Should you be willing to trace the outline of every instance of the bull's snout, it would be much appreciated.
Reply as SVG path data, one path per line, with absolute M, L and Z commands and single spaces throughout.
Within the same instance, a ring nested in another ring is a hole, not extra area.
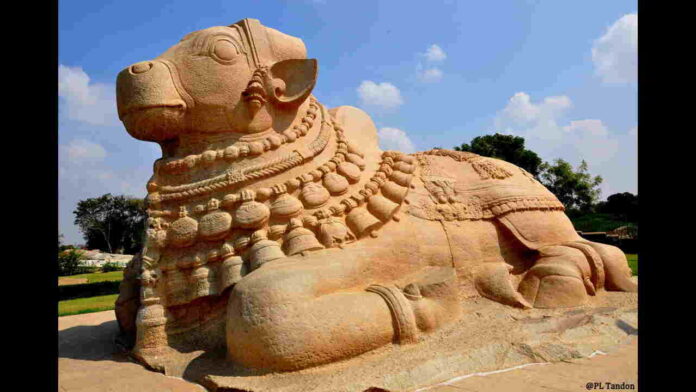
M 173 74 L 169 65 L 162 61 L 155 60 L 135 63 L 121 71 L 117 78 L 117 101 L 119 116 L 122 120 L 124 116 L 134 111 L 159 107 L 170 107 L 183 109 L 187 106 L 176 87 Z
M 160 141 L 175 136 L 182 116 L 191 105 L 181 94 L 182 89 L 177 87 L 178 80 L 173 65 L 162 59 L 157 59 L 135 63 L 127 67 L 120 72 L 117 77 L 116 90 L 118 115 L 131 135 L 141 140 Z

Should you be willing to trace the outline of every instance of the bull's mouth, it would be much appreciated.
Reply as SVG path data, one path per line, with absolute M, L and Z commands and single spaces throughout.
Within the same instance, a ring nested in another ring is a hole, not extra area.
M 265 90 L 261 84 L 255 81 L 249 83 L 247 88 L 242 92 L 242 96 L 245 101 L 250 102 L 255 101 L 262 104 L 266 102 L 266 94 Z
M 176 102 L 161 104 L 141 105 L 137 106 L 133 106 L 123 110 L 118 116 L 122 119 L 128 115 L 136 112 L 140 112 L 158 108 L 168 108 L 183 112 L 186 110 L 186 104 L 182 101 L 176 101 Z

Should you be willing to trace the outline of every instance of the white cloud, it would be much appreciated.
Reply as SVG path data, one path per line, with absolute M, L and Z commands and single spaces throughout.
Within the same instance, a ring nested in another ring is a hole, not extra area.
M 618 150 L 619 144 L 616 138 L 611 137 L 605 125 L 600 120 L 594 119 L 586 119 L 588 120 L 571 121 L 570 124 L 563 127 L 563 131 L 566 133 L 567 141 L 573 145 L 583 159 L 590 161 L 596 166 L 600 165 L 612 158 Z
M 74 162 L 85 161 L 100 161 L 104 159 L 107 154 L 104 148 L 99 144 L 88 141 L 86 140 L 79 139 L 71 141 L 68 145 L 61 146 L 60 151 L 61 155 L 65 155 L 69 160 Z
M 498 132 L 524 137 L 527 148 L 538 153 L 542 159 L 550 162 L 557 158 L 561 158 L 576 166 L 584 159 L 588 164 L 592 175 L 601 175 L 604 179 L 602 186 L 603 196 L 622 191 L 637 192 L 637 167 L 636 163 L 637 149 L 634 136 L 630 134 L 613 135 L 600 119 L 586 119 L 566 121 L 564 117 L 573 104 L 568 96 L 551 96 L 537 102 L 532 101 L 529 95 L 523 92 L 518 92 L 511 97 L 505 107 L 499 111 L 494 120 L 494 126 Z
M 373 106 L 385 109 L 392 109 L 396 108 L 404 103 L 398 88 L 392 84 L 387 82 L 377 83 L 367 80 L 369 81 L 363 81 L 357 89 L 358 94 L 363 105 L 369 106 Z
M 435 67 L 424 70 L 421 74 L 421 78 L 423 81 L 431 83 L 438 82 L 442 79 L 443 75 L 443 73 L 439 68 Z
M 420 60 L 416 68 L 420 80 L 427 83 L 433 83 L 441 81 L 443 76 L 443 71 L 439 68 L 431 65 L 426 68 Z M 426 51 L 425 53 L 419 53 L 419 56 L 425 57 L 426 63 L 435 63 L 444 61 L 447 57 L 446 53 L 442 49 L 441 47 L 436 44 L 432 44 Z
M 82 235 L 74 224 L 73 211 L 80 200 L 100 196 L 107 193 L 144 197 L 146 193 L 145 185 L 152 174 L 152 162 L 161 156 L 161 150 L 156 143 L 144 143 L 128 137 L 118 118 L 115 101 L 115 88 L 114 84 L 95 83 L 81 67 L 71 67 L 60 65 L 58 71 L 59 116 L 60 134 L 58 175 L 59 229 L 68 243 L 83 243 Z
M 384 150 L 398 150 L 407 153 L 411 153 L 415 152 L 415 147 L 414 145 L 406 133 L 401 129 L 385 127 L 380 129 L 378 133 L 380 148 Z
M 115 88 L 113 84 L 90 83 L 90 78 L 81 67 L 70 67 L 60 64 L 58 72 L 58 89 L 59 97 L 63 98 L 64 110 L 69 119 L 93 125 L 114 125 L 119 124 L 116 107 L 115 96 Z
M 595 67 L 595 71 L 602 79 L 605 83 L 635 83 L 637 79 L 638 19 L 637 13 L 632 13 L 623 16 L 612 25 L 608 29 L 604 35 L 595 41 L 592 50 L 592 56 Z
M 497 116 L 494 121 L 497 130 L 511 134 L 518 134 L 521 132 L 531 133 L 541 138 L 552 140 L 560 139 L 562 135 L 558 125 L 558 121 L 572 105 L 571 100 L 566 96 L 556 96 L 546 97 L 541 103 L 533 103 L 529 95 L 523 92 L 517 92 L 509 100 L 506 106 Z
M 446 53 L 442 49 L 438 44 L 432 44 L 427 50 L 424 55 L 428 61 L 433 62 L 437 62 L 444 61 L 447 57 Z

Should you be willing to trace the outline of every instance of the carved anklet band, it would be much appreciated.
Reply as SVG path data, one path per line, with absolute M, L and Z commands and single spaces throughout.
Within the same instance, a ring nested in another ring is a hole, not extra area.
M 379 295 L 386 301 L 396 325 L 396 329 L 397 341 L 401 344 L 417 343 L 417 328 L 414 314 L 410 302 L 396 286 L 375 285 L 368 286 L 366 291 L 375 293 Z

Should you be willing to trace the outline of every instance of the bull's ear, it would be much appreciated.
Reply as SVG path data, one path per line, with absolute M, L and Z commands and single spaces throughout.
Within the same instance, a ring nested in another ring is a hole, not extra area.
M 292 59 L 276 62 L 270 69 L 270 74 L 272 78 L 272 86 L 273 90 L 271 96 L 275 104 L 285 109 L 291 109 L 300 105 L 311 93 L 315 85 L 318 73 L 318 65 L 316 59 Z

